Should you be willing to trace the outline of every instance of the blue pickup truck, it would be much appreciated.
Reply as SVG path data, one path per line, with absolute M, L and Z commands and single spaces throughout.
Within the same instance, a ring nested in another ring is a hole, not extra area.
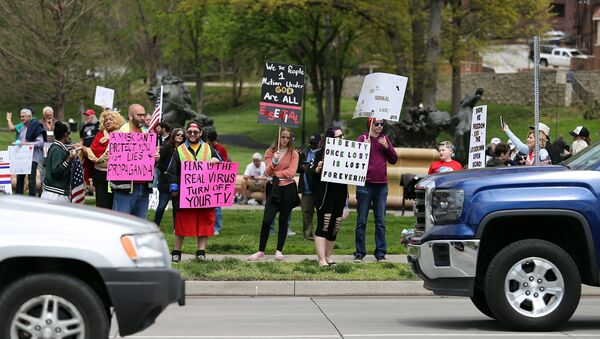
M 415 234 L 408 247 L 408 259 L 412 269 L 424 282 L 424 287 L 439 295 L 462 296 L 470 297 L 473 303 L 482 313 L 497 320 L 508 328 L 518 330 L 552 330 L 568 321 L 578 306 L 582 284 L 599 286 L 600 226 L 600 143 L 596 143 L 578 155 L 557 166 L 527 166 L 469 170 L 429 176 L 417 183 L 415 205 Z

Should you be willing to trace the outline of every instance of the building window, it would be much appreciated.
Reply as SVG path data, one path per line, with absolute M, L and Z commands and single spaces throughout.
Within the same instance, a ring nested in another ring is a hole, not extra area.
M 565 16 L 565 5 L 563 4 L 558 4 L 554 3 L 556 4 L 552 4 L 551 9 L 551 13 L 552 13 L 557 17 L 564 18 Z

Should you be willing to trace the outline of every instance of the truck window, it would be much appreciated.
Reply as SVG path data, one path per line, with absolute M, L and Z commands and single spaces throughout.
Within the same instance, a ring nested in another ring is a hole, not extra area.
M 564 165 L 571 169 L 580 170 L 593 170 L 597 168 L 600 162 L 600 141 L 587 147 L 581 152 L 562 163 Z
M 566 52 L 562 52 L 562 56 L 566 57 L 570 57 L 568 53 Z
M 553 51 L 553 55 L 555 55 L 559 56 L 560 55 L 560 51 Z

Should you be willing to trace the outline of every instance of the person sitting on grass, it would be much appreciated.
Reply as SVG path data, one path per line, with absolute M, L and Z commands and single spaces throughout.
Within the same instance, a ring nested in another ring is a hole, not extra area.
M 252 162 L 248 164 L 245 170 L 243 177 L 243 182 L 241 186 L 241 192 L 243 197 L 242 204 L 247 204 L 253 193 L 259 193 L 262 199 L 259 200 L 264 200 L 265 187 L 266 183 L 266 177 L 263 175 L 266 169 L 265 164 L 262 160 L 261 162 L 262 156 L 259 152 L 253 154 Z

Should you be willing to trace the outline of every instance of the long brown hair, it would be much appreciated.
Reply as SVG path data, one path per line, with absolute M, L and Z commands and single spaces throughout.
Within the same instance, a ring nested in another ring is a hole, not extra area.
M 294 147 L 293 142 L 294 134 L 292 130 L 290 128 L 281 126 L 281 131 L 276 138 L 274 143 L 271 145 L 270 149 L 273 151 L 277 151 L 278 149 L 279 144 L 280 140 L 280 136 L 284 131 L 288 131 L 290 135 L 290 139 L 287 148 L 288 146 L 288 151 L 294 151 Z

